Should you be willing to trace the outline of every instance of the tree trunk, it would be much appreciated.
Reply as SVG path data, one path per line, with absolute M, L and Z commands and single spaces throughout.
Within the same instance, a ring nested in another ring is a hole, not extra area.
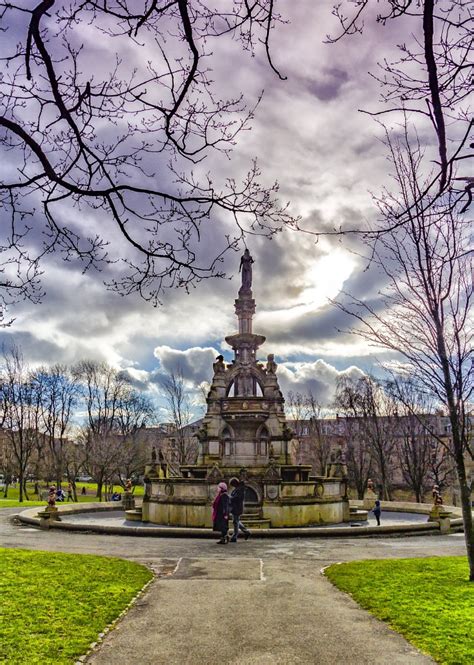
M 451 378 L 447 352 L 442 331 L 442 327 L 440 322 L 436 319 L 437 327 L 437 343 L 443 371 L 443 375 L 452 434 L 454 454 L 460 491 L 464 530 L 468 562 L 469 566 L 469 580 L 474 582 L 474 535 L 470 491 L 467 481 L 466 476 L 464 456 L 464 442 L 461 435 L 460 426 L 453 385 Z
M 8 491 L 10 483 L 6 480 L 5 483 L 4 491 L 3 496 L 5 498 L 7 498 L 8 494 Z
M 23 498 L 24 478 L 24 474 L 23 470 L 20 464 L 19 479 L 19 502 L 21 503 L 23 502 Z
M 456 462 L 458 478 L 460 489 L 461 504 L 463 519 L 464 531 L 469 569 L 469 580 L 474 582 L 474 534 L 471 503 L 471 491 L 466 478 L 465 465 L 463 451 L 456 450 Z

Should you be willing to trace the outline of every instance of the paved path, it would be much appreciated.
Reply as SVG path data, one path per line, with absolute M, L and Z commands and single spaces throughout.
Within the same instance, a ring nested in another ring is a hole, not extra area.
M 218 665 L 289 665 L 293 664 L 408 665 L 434 662 L 412 648 L 405 640 L 361 609 L 348 597 L 336 590 L 319 572 L 322 567 L 333 562 L 359 559 L 464 554 L 463 535 L 395 538 L 335 539 L 251 540 L 219 547 L 213 541 L 124 537 L 37 530 L 13 525 L 8 519 L 16 510 L 2 510 L 0 514 L 0 545 L 9 547 L 104 554 L 136 560 L 151 566 L 158 576 L 145 594 L 87 662 L 97 665 L 112 665 L 117 662 L 136 662 L 142 665 Z

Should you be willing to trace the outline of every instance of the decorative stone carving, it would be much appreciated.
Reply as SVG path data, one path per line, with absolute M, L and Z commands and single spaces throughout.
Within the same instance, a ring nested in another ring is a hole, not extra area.
M 276 374 L 277 364 L 274 360 L 274 354 L 269 354 L 267 357 L 267 363 L 266 368 L 267 374 Z
M 208 471 L 206 478 L 209 482 L 217 484 L 222 481 L 224 476 L 223 475 L 218 465 L 219 464 L 214 464 L 212 468 Z
M 278 485 L 267 485 L 266 488 L 266 495 L 267 499 L 273 501 L 278 498 L 279 493 L 279 489 Z
M 321 483 L 319 482 L 315 484 L 314 491 L 314 496 L 316 496 L 320 498 L 323 497 L 324 493 L 324 485 Z
M 224 357 L 221 355 L 219 355 L 213 365 L 214 374 L 223 374 L 225 371 Z
M 275 460 L 271 459 L 267 468 L 264 475 L 264 481 L 267 482 L 271 481 L 280 480 L 280 475 L 278 470 L 276 466 Z
M 327 466 L 326 475 L 329 478 L 347 478 L 347 466 L 345 462 L 344 456 L 341 448 L 338 448 L 337 451 L 331 453 L 330 462 Z
M 165 486 L 165 494 L 168 496 L 173 496 L 174 492 L 174 485 L 170 483 L 167 483 Z
M 246 481 L 248 478 L 248 472 L 247 468 L 243 467 L 239 469 L 239 479 L 242 481 Z

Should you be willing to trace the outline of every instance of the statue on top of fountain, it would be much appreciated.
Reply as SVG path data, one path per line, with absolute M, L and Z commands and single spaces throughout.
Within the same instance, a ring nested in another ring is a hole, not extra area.
M 239 291 L 239 295 L 243 293 L 251 293 L 252 281 L 252 265 L 254 261 L 250 254 L 249 250 L 246 248 L 240 262 L 239 270 L 242 274 L 242 283 L 241 287 Z

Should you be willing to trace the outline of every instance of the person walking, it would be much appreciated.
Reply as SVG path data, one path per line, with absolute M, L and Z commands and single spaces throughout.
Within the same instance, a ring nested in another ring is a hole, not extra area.
M 67 502 L 72 501 L 74 502 L 73 487 L 71 482 L 68 482 L 66 494 Z
M 375 505 L 372 511 L 375 517 L 377 522 L 377 526 L 381 526 L 380 525 L 381 507 L 380 500 L 375 500 Z
M 218 542 L 218 544 L 227 544 L 229 540 L 228 533 L 229 505 L 229 496 L 227 493 L 227 484 L 223 482 L 218 483 L 217 493 L 212 504 L 212 512 L 213 530 L 221 533 L 221 538 Z
M 250 531 L 241 523 L 240 518 L 244 511 L 245 485 L 244 481 L 240 481 L 236 478 L 231 478 L 230 485 L 233 489 L 230 498 L 230 512 L 232 513 L 233 527 L 233 534 L 230 542 L 237 542 L 239 530 L 243 533 L 246 541 L 250 536 Z

